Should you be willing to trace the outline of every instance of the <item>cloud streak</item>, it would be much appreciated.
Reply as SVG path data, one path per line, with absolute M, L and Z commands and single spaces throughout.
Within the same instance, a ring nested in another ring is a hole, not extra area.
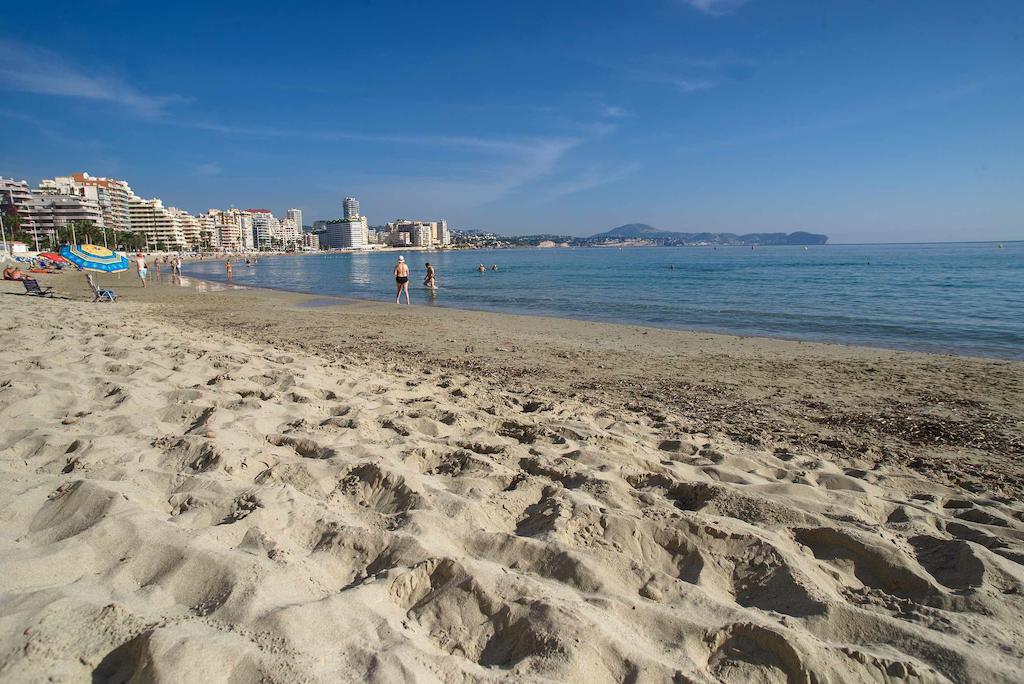
M 626 165 L 614 168 L 599 168 L 595 167 L 586 169 L 577 175 L 548 186 L 540 193 L 538 203 L 547 203 L 559 198 L 617 182 L 637 173 L 642 166 L 638 163 L 631 163 Z
M 76 65 L 69 63 L 54 53 L 7 40 L 0 40 L 0 84 L 11 90 L 36 94 L 83 99 L 119 105 L 137 115 L 149 118 L 160 117 L 169 105 L 186 99 L 176 95 L 155 95 L 144 93 L 128 84 L 109 76 L 89 74 Z
M 700 12 L 714 16 L 719 16 L 732 13 L 747 2 L 749 0 L 683 0 L 685 4 Z

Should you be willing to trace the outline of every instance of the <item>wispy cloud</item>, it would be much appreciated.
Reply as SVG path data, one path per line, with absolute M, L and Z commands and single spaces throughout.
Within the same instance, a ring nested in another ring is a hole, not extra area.
M 687 94 L 709 89 L 718 85 L 719 81 L 713 78 L 684 76 L 662 71 L 634 69 L 629 69 L 624 71 L 635 80 L 644 81 L 654 83 L 668 84 L 680 93 Z
M 194 173 L 199 176 L 215 176 L 221 174 L 223 170 L 221 166 L 216 162 L 209 162 L 201 164 L 195 168 Z
M 603 111 L 603 115 L 607 118 L 625 118 L 630 116 L 630 112 L 623 107 L 612 105 L 606 105 Z
M 605 167 L 591 167 L 575 175 L 549 185 L 538 195 L 538 203 L 546 203 L 567 195 L 574 194 L 620 181 L 638 172 L 642 166 L 638 163 L 631 163 L 626 165 L 611 168 Z
M 728 14 L 733 12 L 744 4 L 749 0 L 683 0 L 684 3 L 697 10 L 706 14 L 717 16 Z
M 0 40 L 0 82 L 5 88 L 16 91 L 105 102 L 125 107 L 134 114 L 147 117 L 156 117 L 162 114 L 167 106 L 186 99 L 176 95 L 157 95 L 145 93 L 130 85 L 108 75 L 96 75 L 88 73 L 81 67 L 68 62 L 55 53 L 8 40 Z

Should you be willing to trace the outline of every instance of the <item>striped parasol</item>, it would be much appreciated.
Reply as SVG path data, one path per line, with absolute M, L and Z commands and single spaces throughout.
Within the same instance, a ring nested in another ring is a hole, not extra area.
M 76 265 L 81 269 L 105 272 L 119 272 L 128 270 L 129 264 L 127 257 L 116 253 L 104 247 L 90 244 L 82 245 L 63 245 L 60 250 L 60 255 Z

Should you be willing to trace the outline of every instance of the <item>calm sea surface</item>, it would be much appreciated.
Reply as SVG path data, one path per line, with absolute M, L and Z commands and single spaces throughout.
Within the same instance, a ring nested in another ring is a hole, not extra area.
M 794 339 L 836 342 L 915 350 L 1024 359 L 1024 242 L 1007 242 L 1001 249 L 994 243 L 887 245 L 846 245 L 803 247 L 728 247 L 535 249 L 339 254 L 264 258 L 250 268 L 236 261 L 233 283 L 326 295 L 393 300 L 395 287 L 391 272 L 398 253 L 404 255 L 412 271 L 410 286 L 413 303 Z M 184 273 L 211 280 L 225 281 L 224 262 L 202 262 L 185 266 Z M 421 286 L 426 261 L 436 266 L 440 289 L 433 295 Z M 497 272 L 476 273 L 478 263 L 500 266 Z

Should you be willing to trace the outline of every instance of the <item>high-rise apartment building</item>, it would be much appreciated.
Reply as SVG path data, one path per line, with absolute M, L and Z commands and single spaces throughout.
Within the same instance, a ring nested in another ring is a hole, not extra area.
M 0 209 L 6 213 L 12 212 L 21 214 L 25 205 L 32 199 L 33 194 L 27 182 L 23 180 L 17 181 L 12 178 L 8 178 L 0 177 Z
M 255 246 L 259 249 L 269 249 L 275 246 L 275 241 L 280 241 L 280 222 L 275 218 L 270 210 L 266 209 L 249 209 L 245 211 L 252 216 L 253 233 L 255 241 Z
M 167 209 L 180 232 L 184 241 L 180 244 L 190 247 L 196 247 L 200 245 L 201 241 L 201 225 L 199 219 L 185 211 L 172 207 Z
M 343 218 L 347 220 L 358 220 L 360 215 L 359 210 L 359 201 L 352 197 L 346 197 L 343 202 Z
M 433 242 L 433 227 L 430 223 L 422 222 L 418 222 L 411 225 L 410 236 L 412 245 L 420 247 L 431 247 Z
M 292 208 L 287 210 L 286 214 L 287 218 L 293 220 L 300 234 L 303 230 L 303 223 L 302 210 L 297 208 Z
M 362 223 L 358 220 L 341 219 L 325 222 L 325 231 L 319 237 L 321 245 L 328 248 L 355 249 L 362 249 L 366 244 L 363 240 L 363 230 Z
M 100 224 L 107 228 L 119 231 L 131 230 L 129 201 L 136 196 L 126 182 L 102 177 L 93 177 L 86 173 L 82 172 L 66 176 L 59 176 L 52 179 L 45 179 L 40 182 L 37 193 L 49 195 L 75 195 L 88 198 L 97 202 L 101 208 L 102 218 Z
M 145 233 L 148 249 L 178 249 L 186 247 L 186 243 L 181 220 L 177 214 L 178 210 L 164 207 L 162 201 L 156 198 L 148 200 L 133 196 L 129 201 L 130 224 L 133 231 Z
M 77 195 L 37 194 L 25 203 L 20 212 L 24 217 L 24 227 L 41 243 L 55 248 L 59 230 L 74 223 L 87 222 L 100 226 L 104 223 L 100 205 L 93 199 Z
M 292 218 L 280 219 L 280 239 L 285 248 L 301 244 L 301 239 L 302 233 L 301 229 L 297 226 Z
M 433 240 L 435 245 L 446 246 L 451 244 L 451 236 L 446 219 L 443 219 L 433 222 Z

